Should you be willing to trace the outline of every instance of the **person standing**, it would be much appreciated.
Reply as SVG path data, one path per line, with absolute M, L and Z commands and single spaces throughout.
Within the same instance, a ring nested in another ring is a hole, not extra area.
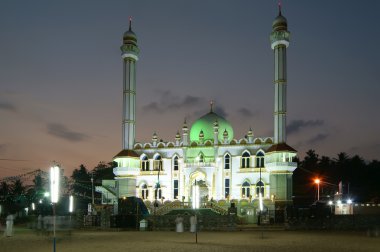
M 179 232 L 184 232 L 183 221 L 183 217 L 182 217 L 179 215 L 178 215 L 175 220 L 176 224 L 176 232 L 181 233 Z
M 196 232 L 197 224 L 197 219 L 195 215 L 194 215 L 190 217 L 190 232 L 194 233 Z
M 13 234 L 13 228 L 14 216 L 11 214 L 9 214 L 6 218 L 6 226 L 4 234 L 4 236 L 9 237 L 11 237 Z

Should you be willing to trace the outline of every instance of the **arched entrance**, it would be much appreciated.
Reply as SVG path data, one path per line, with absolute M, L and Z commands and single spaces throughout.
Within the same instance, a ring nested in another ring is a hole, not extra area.
M 207 181 L 206 174 L 201 171 L 196 171 L 190 174 L 190 178 L 189 189 L 190 194 L 189 197 L 193 203 L 194 192 L 195 188 L 195 185 L 199 188 L 196 194 L 195 194 L 198 199 L 199 197 L 200 207 L 202 208 L 203 203 L 207 202 L 209 197 L 209 187 L 207 183 Z

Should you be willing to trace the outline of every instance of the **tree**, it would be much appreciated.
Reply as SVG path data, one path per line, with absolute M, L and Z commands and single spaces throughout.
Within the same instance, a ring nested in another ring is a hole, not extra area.
M 105 162 L 99 162 L 99 164 L 93 169 L 94 179 L 95 184 L 100 185 L 101 185 L 103 179 L 104 180 L 109 180 L 114 179 L 115 176 L 113 172 L 113 168 L 117 167 L 117 163 L 115 162 L 110 162 L 106 164 Z
M 85 166 L 82 163 L 79 167 L 79 169 L 75 169 L 73 172 L 71 177 L 73 180 L 72 190 L 74 191 L 74 194 L 81 196 L 91 196 L 91 177 Z

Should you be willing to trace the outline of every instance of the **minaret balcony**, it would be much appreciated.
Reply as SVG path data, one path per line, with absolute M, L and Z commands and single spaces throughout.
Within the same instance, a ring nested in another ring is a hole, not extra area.
M 138 167 L 117 167 L 113 169 L 113 173 L 118 177 L 125 177 L 136 176 L 140 174 L 140 168 Z
M 297 167 L 297 163 L 295 162 L 271 162 L 269 163 L 265 163 L 265 165 L 266 169 L 270 172 L 293 172 Z

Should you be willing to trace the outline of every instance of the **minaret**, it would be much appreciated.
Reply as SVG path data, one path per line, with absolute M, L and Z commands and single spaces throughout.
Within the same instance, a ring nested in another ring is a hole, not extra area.
M 186 147 L 189 145 L 188 130 L 187 121 L 186 123 L 186 119 L 185 117 L 182 129 L 182 138 L 183 146 Z
M 114 158 L 114 161 L 117 162 L 118 166 L 112 170 L 115 176 L 117 191 L 117 198 L 121 198 L 133 196 L 136 196 L 136 175 L 138 175 L 140 171 L 140 162 L 139 155 L 133 150 L 135 141 L 135 116 L 136 94 L 136 63 L 138 59 L 139 49 L 137 45 L 137 38 L 134 32 L 132 31 L 131 18 L 129 20 L 129 30 L 123 34 L 123 44 L 121 47 L 123 63 L 123 98 L 122 143 L 122 151 L 117 154 Z
M 287 22 L 286 18 L 282 16 L 281 11 L 281 5 L 279 2 L 279 14 L 275 19 L 272 26 L 272 32 L 270 36 L 271 47 L 274 52 L 275 69 L 274 74 L 275 93 L 274 110 L 274 144 L 286 143 L 286 116 L 287 108 L 286 110 L 287 79 L 286 72 L 287 74 L 286 62 L 286 49 L 289 45 L 289 37 L 290 33 L 287 29 Z
M 138 59 L 139 49 L 137 43 L 137 38 L 135 34 L 132 30 L 132 21 L 130 17 L 129 22 L 129 30 L 124 33 L 123 40 L 123 45 L 120 47 L 122 52 L 121 56 L 123 60 L 123 110 L 122 133 L 122 148 L 132 150 L 134 146 L 135 140 L 135 131 L 136 99 L 136 63 Z

